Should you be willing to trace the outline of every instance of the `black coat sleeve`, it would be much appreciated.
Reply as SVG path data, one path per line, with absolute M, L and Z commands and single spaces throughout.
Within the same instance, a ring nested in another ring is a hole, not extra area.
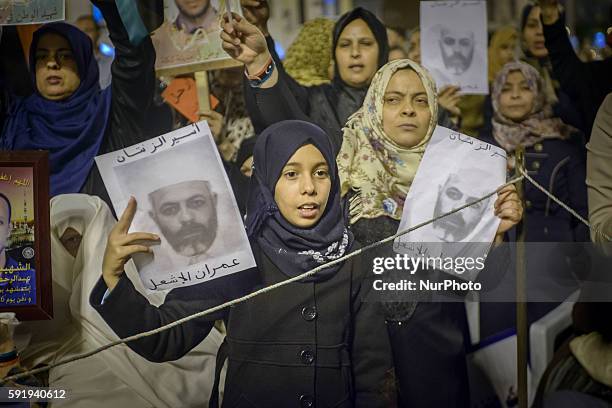
M 543 25 L 546 47 L 549 52 L 549 57 L 552 65 L 554 77 L 559 81 L 561 88 L 573 102 L 573 106 L 578 109 L 582 117 L 581 120 L 584 125 L 583 131 L 586 135 L 590 135 L 591 128 L 598 108 L 606 96 L 612 89 L 612 58 L 601 61 L 595 61 L 587 63 L 582 62 L 575 53 L 565 29 L 565 15 L 561 14 L 559 18 L 553 25 Z
M 353 258 L 354 277 L 353 296 L 353 307 L 354 325 L 351 357 L 352 355 L 356 407 L 382 407 L 389 406 L 385 392 L 393 378 L 393 368 L 391 348 L 380 303 L 374 301 L 374 297 L 370 298 L 367 296 L 372 288 L 371 272 L 364 263 L 361 257 Z
M 150 37 L 144 38 L 140 44 L 135 45 L 131 43 L 116 6 L 114 2 L 91 0 L 95 5 L 99 7 L 103 14 L 115 49 L 115 57 L 111 66 L 112 81 L 110 86 L 111 98 L 111 107 L 104 138 L 98 154 L 108 153 L 141 142 L 150 138 L 170 131 L 172 127 L 170 109 L 166 104 L 158 106 L 154 103 L 157 83 L 154 66 L 156 56 Z M 99 196 L 112 208 L 110 199 L 98 170 L 94 165 L 81 191 L 87 194 Z
M 156 90 L 156 81 L 154 64 L 156 56 L 151 39 L 148 35 L 137 46 L 131 43 L 116 6 L 114 2 L 92 1 L 95 5 L 99 7 L 102 12 L 108 28 L 111 40 L 115 48 L 115 56 L 111 69 L 112 78 L 111 87 L 111 108 L 106 139 L 102 148 L 102 152 L 106 152 L 119 149 L 142 141 L 155 135 L 146 135 L 144 129 L 148 128 L 147 120 L 152 120 L 147 113 L 152 108 Z M 171 129 L 160 129 L 158 134 L 165 133 Z
M 101 278 L 90 294 L 90 303 L 119 337 L 123 338 L 154 329 L 188 316 L 208 309 L 243 294 L 250 286 L 248 279 L 250 270 L 204 283 L 172 290 L 167 296 L 164 303 L 158 307 L 151 305 L 146 298 L 135 289 L 131 281 L 124 275 L 102 304 L 102 299 L 107 289 L 105 282 Z M 155 362 L 161 362 L 179 359 L 200 343 L 208 335 L 216 320 L 225 319 L 227 311 L 220 311 L 195 319 L 153 335 L 126 344 L 133 350 L 148 360 Z

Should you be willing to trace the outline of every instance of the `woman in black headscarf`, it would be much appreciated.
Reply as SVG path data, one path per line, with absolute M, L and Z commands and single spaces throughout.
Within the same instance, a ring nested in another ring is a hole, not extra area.
M 360 258 L 354 258 L 323 270 L 317 274 L 253 298 L 228 309 L 183 324 L 155 335 L 127 344 L 135 351 L 149 360 L 160 362 L 178 359 L 204 339 L 219 318 L 226 321 L 229 360 L 223 406 L 240 407 L 268 406 L 273 407 L 297 406 L 308 407 L 354 406 L 375 407 L 388 406 L 383 393 L 387 374 L 392 366 L 388 337 L 376 303 L 363 301 L 368 287 Z M 332 143 L 323 130 L 310 123 L 295 120 L 281 122 L 269 127 L 259 136 L 254 149 L 254 164 L 247 210 L 247 227 L 257 267 L 209 282 L 172 290 L 159 308 L 152 306 L 134 287 L 122 270 L 129 253 L 146 252 L 148 248 L 133 244 L 131 237 L 150 238 L 143 241 L 158 242 L 151 234 L 125 234 L 136 209 L 135 201 L 131 200 L 124 214 L 109 236 L 102 275 L 89 300 L 120 338 L 153 329 L 166 323 L 209 308 L 262 286 L 267 286 L 300 274 L 344 255 L 358 247 L 344 223 L 340 202 L 340 182 Z
M 388 59 L 388 45 L 386 29 L 373 13 L 359 7 L 341 16 L 335 25 L 333 35 L 333 52 L 335 67 L 334 77 L 331 83 L 309 87 L 301 86 L 284 71 L 279 59 L 274 53 L 271 39 L 267 42 L 263 34 L 254 26 L 238 15 L 233 15 L 234 25 L 230 24 L 225 16 L 224 30 L 221 34 L 224 49 L 235 59 L 245 64 L 249 82 L 246 87 L 247 108 L 257 131 L 285 119 L 299 119 L 311 121 L 323 128 L 332 139 L 336 152 L 342 144 L 341 129 L 350 115 L 357 111 L 362 104 L 370 82 L 375 73 Z

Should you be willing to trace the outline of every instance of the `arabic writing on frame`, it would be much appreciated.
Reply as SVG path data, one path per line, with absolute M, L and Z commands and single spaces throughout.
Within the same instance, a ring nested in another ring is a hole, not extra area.
M 236 13 L 241 13 L 240 0 L 214 0 L 198 2 L 196 11 L 189 10 L 188 13 L 201 13 L 199 26 L 191 26 L 182 15 L 174 0 L 164 0 L 164 13 L 165 21 L 158 29 L 153 32 L 152 39 L 157 54 L 156 63 L 156 69 L 177 67 L 217 60 L 230 59 L 229 55 L 223 50 L 220 39 L 222 16 L 229 8 Z
M 462 94 L 488 94 L 487 15 L 485 1 L 420 1 L 420 7 L 421 57 L 423 65 L 429 70 L 436 82 L 438 88 L 448 85 L 460 85 Z
M 506 170 L 507 162 L 505 150 L 444 127 L 437 126 L 428 145 L 406 198 L 399 230 L 403 230 L 451 211 L 464 205 L 475 201 L 493 191 L 506 182 Z M 417 256 L 439 257 L 443 258 L 470 257 L 474 258 L 486 256 L 500 221 L 494 214 L 495 195 L 485 200 L 397 238 L 394 244 L 395 251 Z M 469 279 L 480 270 L 476 266 L 467 269 L 469 273 L 461 273 L 465 279 Z
M 45 23 L 64 20 L 65 10 L 65 0 L 0 0 L 0 25 L 17 25 L 28 24 Z
M 122 214 L 130 196 L 136 197 L 138 208 L 130 231 L 145 231 L 158 234 L 161 238 L 161 244 L 152 246 L 153 254 L 138 254 L 134 259 L 144 286 L 151 291 L 164 290 L 201 283 L 256 266 L 235 199 L 207 123 L 203 121 L 124 149 L 96 157 L 96 162 L 116 212 Z
M 13 306 L 32 305 L 36 304 L 36 271 L 34 267 L 34 237 L 35 230 L 33 188 L 32 183 L 33 169 L 28 167 L 0 167 L 0 306 Z

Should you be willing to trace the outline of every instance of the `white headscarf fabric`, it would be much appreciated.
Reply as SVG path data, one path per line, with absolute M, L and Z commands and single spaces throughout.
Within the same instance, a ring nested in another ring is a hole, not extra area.
M 103 257 L 107 237 L 115 222 L 107 205 L 97 197 L 80 194 L 69 194 L 54 197 L 51 201 L 51 240 L 53 275 L 54 318 L 49 321 L 24 323 L 20 330 L 29 330 L 31 337 L 30 344 L 21 354 L 23 364 L 31 367 L 40 364 L 48 364 L 84 352 L 92 350 L 118 338 L 96 311 L 89 304 L 89 295 L 100 277 Z M 118 346 L 86 359 L 77 361 L 51 370 L 49 377 L 50 387 L 70 389 L 70 398 L 63 401 L 54 402 L 54 406 L 99 408 L 116 407 L 204 407 L 210 395 L 214 378 L 216 354 L 224 336 L 214 328 L 204 341 L 185 356 L 177 361 L 160 364 L 149 362 L 132 351 L 125 345 Z M 76 258 L 72 257 L 58 239 L 69 226 L 82 233 L 83 237 Z M 155 305 L 163 303 L 166 293 L 147 294 L 131 261 L 126 266 L 125 271 L 137 290 L 144 295 Z

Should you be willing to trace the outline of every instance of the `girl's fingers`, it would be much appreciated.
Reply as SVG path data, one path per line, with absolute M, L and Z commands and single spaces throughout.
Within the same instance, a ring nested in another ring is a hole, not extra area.
M 123 259 L 127 259 L 133 255 L 137 253 L 153 253 L 152 249 L 146 245 L 142 245 L 138 244 L 139 245 L 131 245 L 122 247 L 121 251 L 120 252 L 120 257 Z
M 130 197 L 128 204 L 126 208 L 122 214 L 115 227 L 119 233 L 125 234 L 128 231 L 134 217 L 136 211 L 137 205 L 136 201 L 134 197 Z
M 136 241 L 150 241 L 152 244 L 160 242 L 160 238 L 157 234 L 142 232 L 133 232 L 135 233 L 130 233 L 126 235 L 122 236 L 118 243 L 119 245 L 124 246 L 131 244 Z

